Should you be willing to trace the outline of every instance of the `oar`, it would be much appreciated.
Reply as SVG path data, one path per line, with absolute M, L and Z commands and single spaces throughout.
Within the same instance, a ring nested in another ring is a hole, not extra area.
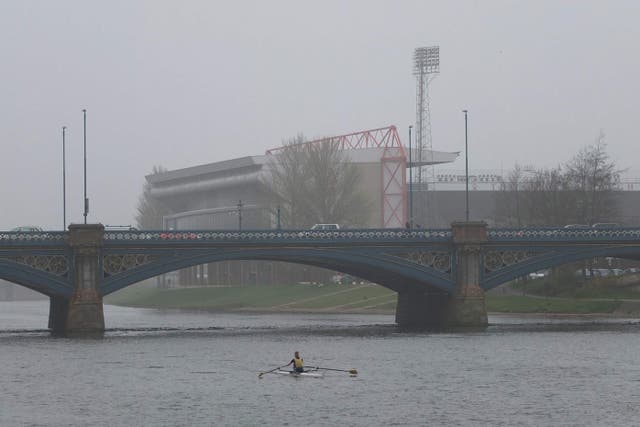
M 317 367 L 314 369 L 319 369 L 335 371 L 347 372 L 351 374 L 352 375 L 357 375 L 358 373 L 356 369 L 341 369 L 331 368 L 321 367 Z
M 282 368 L 282 366 L 278 366 L 280 367 L 277 367 L 269 371 L 259 373 L 259 378 L 261 379 L 264 374 L 273 372 L 277 370 Z

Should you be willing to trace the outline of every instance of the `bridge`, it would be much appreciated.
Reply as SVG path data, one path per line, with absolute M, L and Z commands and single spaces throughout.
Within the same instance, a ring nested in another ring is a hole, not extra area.
M 613 257 L 640 260 L 640 228 L 608 228 L 586 229 L 546 228 L 490 229 L 483 222 L 459 222 L 446 229 L 371 229 L 326 231 L 314 230 L 180 231 L 106 231 L 101 224 L 71 224 L 68 231 L 20 232 L 0 232 L 0 278 L 25 286 L 50 297 L 49 328 L 58 333 L 102 332 L 104 328 L 103 297 L 137 282 L 165 273 L 200 264 L 230 260 L 259 260 L 280 261 L 317 266 L 357 276 L 396 291 L 398 295 L 396 321 L 398 325 L 408 327 L 483 326 L 488 324 L 484 296 L 486 291 L 506 282 L 539 270 L 594 257 Z

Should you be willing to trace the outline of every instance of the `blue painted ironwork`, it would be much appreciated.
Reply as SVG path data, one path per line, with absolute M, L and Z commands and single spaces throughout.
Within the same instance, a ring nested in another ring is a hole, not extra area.
M 560 241 L 564 242 L 577 241 L 575 242 L 604 241 L 610 240 L 617 241 L 629 241 L 640 240 L 640 228 L 625 228 L 621 227 L 605 228 L 560 228 L 545 227 L 541 228 L 517 228 L 495 229 L 488 229 L 488 235 L 489 241 L 512 241 L 541 242 Z
M 105 244 L 116 241 L 120 244 L 124 241 L 136 242 L 141 241 L 163 244 L 167 242 L 186 242 L 237 241 L 241 242 L 248 241 L 256 242 L 260 241 L 277 242 L 302 241 L 360 241 L 391 240 L 449 241 L 452 237 L 451 230 L 447 229 L 423 230 L 389 229 L 350 229 L 346 230 L 325 231 L 321 230 L 273 230 L 213 231 L 110 231 L 104 232 Z
M 0 232 L 0 278 L 19 284 L 49 296 L 59 296 L 70 297 L 73 291 L 73 278 L 70 273 L 73 269 L 73 262 L 68 245 L 68 233 L 57 231 L 31 231 L 29 232 Z
M 115 271 L 113 267 L 106 267 L 102 289 L 103 294 L 108 294 L 145 278 L 200 264 L 229 260 L 259 260 L 282 261 L 312 265 L 344 272 L 397 289 L 402 281 L 428 286 L 432 282 L 437 286 L 449 291 L 453 289 L 450 248 L 439 249 L 439 254 L 448 253 L 446 257 L 435 257 L 439 270 L 432 265 L 416 263 L 415 259 L 435 249 L 424 247 L 431 243 L 450 245 L 452 234 L 450 229 L 424 230 L 388 229 L 355 229 L 334 231 L 311 230 L 177 231 L 109 231 L 105 233 L 103 265 L 108 266 L 124 264 L 129 266 Z M 443 271 L 441 258 L 447 259 L 448 265 Z M 129 246 L 136 246 L 136 254 L 131 254 Z M 420 245 L 412 257 L 411 247 Z M 129 262 L 125 262 L 125 256 L 129 256 Z M 144 253 L 151 257 L 143 258 Z
M 0 248 L 7 246 L 56 246 L 68 241 L 69 232 L 51 231 L 44 231 L 40 232 L 0 232 Z
M 484 247 L 483 252 L 484 268 L 482 272 L 482 287 L 487 290 L 509 281 L 536 271 L 595 257 L 612 257 L 638 259 L 640 255 L 640 228 L 622 227 L 600 228 L 560 228 L 545 227 L 535 228 L 488 229 L 488 242 Z

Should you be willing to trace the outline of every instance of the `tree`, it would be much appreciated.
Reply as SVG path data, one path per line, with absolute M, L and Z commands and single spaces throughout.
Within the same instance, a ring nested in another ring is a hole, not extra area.
M 613 196 L 613 192 L 619 184 L 621 171 L 616 169 L 615 163 L 609 160 L 604 141 L 604 135 L 601 131 L 595 144 L 584 148 L 568 162 L 562 166 L 532 171 L 532 177 L 523 178 L 523 170 L 517 165 L 508 175 L 496 199 L 496 221 L 507 226 L 524 226 L 528 225 L 545 226 L 559 226 L 573 223 L 590 224 L 609 221 L 617 215 L 618 209 Z
M 524 190 L 525 179 L 525 169 L 517 163 L 513 170 L 508 172 L 506 179 L 501 182 L 500 191 L 496 196 L 496 206 L 500 207 L 496 211 L 496 222 L 506 226 L 516 226 L 520 227 L 522 224 L 523 209 L 521 209 L 522 202 L 520 192 Z
M 316 223 L 336 223 L 345 226 L 362 226 L 366 224 L 370 211 L 370 204 L 360 189 L 360 175 L 356 165 L 350 163 L 348 158 L 336 143 L 326 140 L 315 143 L 305 143 L 304 135 L 300 134 L 283 143 L 283 147 L 272 159 L 269 163 L 270 174 L 265 183 L 274 204 L 280 206 L 281 218 L 284 225 L 289 228 L 306 228 Z
M 163 216 L 171 213 L 169 209 L 158 200 L 151 195 L 151 184 L 147 179 L 143 186 L 143 191 L 138 200 L 137 212 L 136 217 L 137 227 L 142 230 L 160 230 L 163 226 Z M 167 169 L 161 166 L 153 166 L 152 171 L 150 175 L 156 175 L 167 171 Z
M 620 182 L 620 174 L 624 171 L 616 169 L 615 163 L 611 161 L 606 151 L 605 135 L 601 130 L 595 144 L 584 148 L 566 165 L 566 177 L 569 187 L 575 192 L 576 212 L 576 218 L 580 223 L 591 224 L 596 222 L 609 221 L 611 217 L 615 216 L 618 210 L 611 193 L 616 189 Z
M 574 203 L 572 197 L 573 193 L 570 190 L 561 167 L 534 170 L 532 177 L 526 181 L 522 195 L 521 211 L 523 212 L 523 224 L 537 226 L 560 226 L 572 222 L 573 209 Z

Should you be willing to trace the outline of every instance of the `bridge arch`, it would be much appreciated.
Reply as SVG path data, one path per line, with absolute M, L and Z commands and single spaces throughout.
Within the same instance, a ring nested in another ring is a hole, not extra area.
M 70 298 L 73 293 L 73 285 L 68 277 L 58 275 L 32 267 L 28 265 L 3 259 L 0 259 L 0 278 L 25 287 L 42 294 L 51 297 L 57 297 Z
M 563 248 L 555 248 L 544 252 L 520 262 L 491 273 L 485 273 L 481 281 L 481 287 L 487 291 L 507 282 L 540 270 L 547 269 L 579 261 L 602 257 L 610 257 L 634 260 L 640 260 L 640 245 L 633 244 L 625 246 L 592 246 L 570 250 Z
M 101 287 L 101 295 L 107 295 L 140 281 L 166 273 L 202 264 L 225 261 L 268 261 L 285 262 L 324 268 L 356 276 L 381 285 L 397 292 L 409 289 L 426 290 L 435 289 L 449 293 L 453 292 L 455 286 L 450 276 L 429 267 L 386 253 L 373 250 L 367 251 L 356 251 L 347 249 L 299 247 L 271 249 L 259 248 L 252 249 L 246 248 L 202 251 L 204 250 L 183 251 L 179 257 L 168 254 L 161 255 L 152 261 L 138 267 L 104 278 Z

